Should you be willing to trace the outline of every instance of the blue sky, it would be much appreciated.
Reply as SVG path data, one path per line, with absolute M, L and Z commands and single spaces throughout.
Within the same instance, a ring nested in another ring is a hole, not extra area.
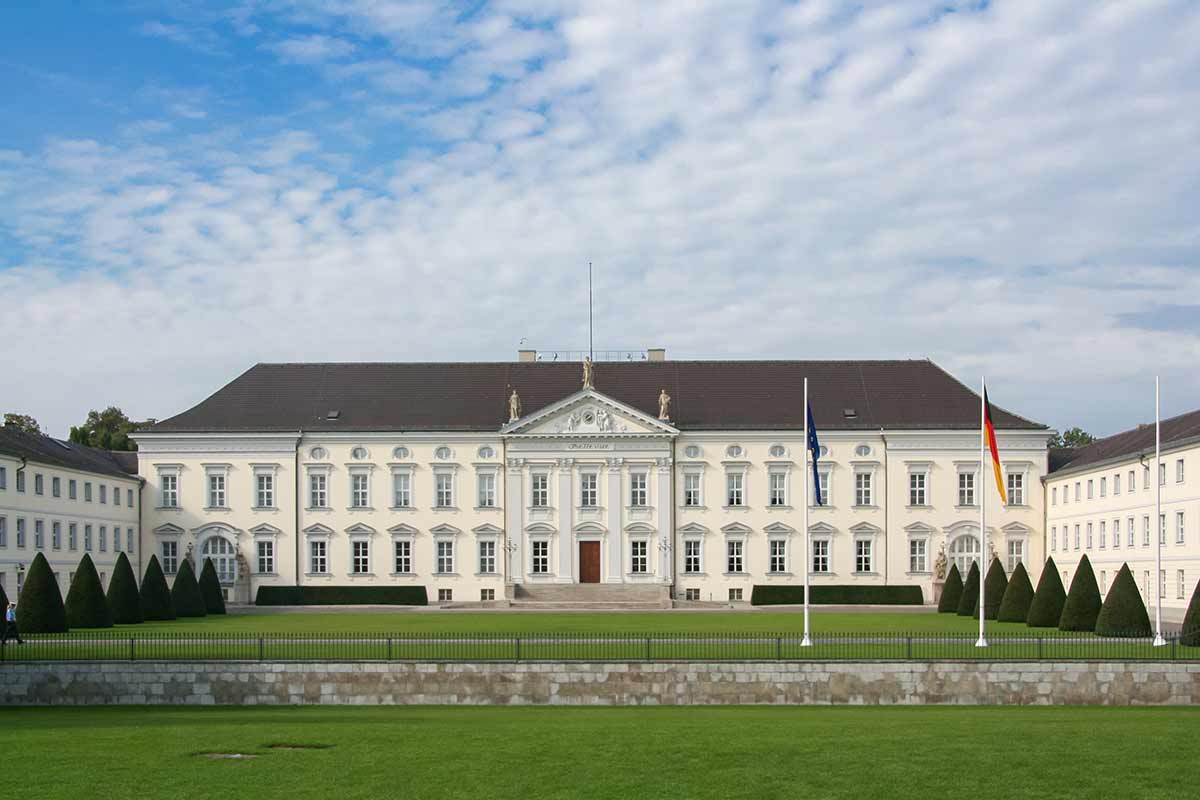
M 619 348 L 666 346 L 671 357 L 932 358 L 972 385 L 986 373 L 999 404 L 1057 427 L 1079 424 L 1105 434 L 1147 419 L 1154 373 L 1163 375 L 1165 411 L 1200 407 L 1200 269 L 1200 52 L 1200 5 L 1182 0 L 837 3 L 832 0 L 632 3 L 572 0 L 442 3 L 423 0 L 254 0 L 111 2 L 12 4 L 0 33 L 0 334 L 5 342 L 2 409 L 31 412 L 57 435 L 94 408 L 115 402 L 137 417 L 166 417 L 198 401 L 257 360 L 508 360 L 522 339 L 539 348 L 581 348 L 586 341 L 586 262 L 597 263 L 597 346 Z

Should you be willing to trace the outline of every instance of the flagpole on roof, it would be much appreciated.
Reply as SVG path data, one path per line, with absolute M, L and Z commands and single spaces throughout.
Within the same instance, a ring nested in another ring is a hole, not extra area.
M 976 647 L 987 647 L 988 643 L 985 637 L 985 584 L 984 561 L 987 551 L 986 506 L 987 484 L 983 478 L 987 444 L 986 437 L 986 380 L 981 377 L 981 388 L 980 399 L 981 405 L 980 438 L 979 484 L 977 488 L 980 499 L 980 547 L 979 564 L 980 568 L 979 591 L 979 636 Z
M 804 559 L 802 565 L 804 580 L 804 631 L 801 646 L 811 646 L 809 608 L 809 574 L 811 563 L 809 523 L 809 442 L 809 427 L 808 378 L 804 377 L 804 404 L 803 408 L 804 422 L 803 450 L 805 462 L 803 480 L 804 491 L 802 519 L 804 530 Z
M 1155 466 L 1154 479 L 1156 484 L 1155 507 L 1155 524 L 1157 528 L 1154 584 L 1156 589 L 1155 598 L 1155 629 L 1154 646 L 1164 646 L 1166 642 L 1162 634 L 1162 624 L 1161 605 L 1163 594 L 1161 560 L 1162 543 L 1165 535 L 1165 526 L 1161 511 L 1162 467 L 1161 450 L 1160 392 L 1159 377 L 1155 378 Z

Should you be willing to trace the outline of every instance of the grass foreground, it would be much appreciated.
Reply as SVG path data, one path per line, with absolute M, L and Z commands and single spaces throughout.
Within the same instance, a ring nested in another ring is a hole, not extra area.
M 1200 708 L 820 708 L 808 707 L 570 708 L 460 708 L 450 707 L 194 709 L 114 708 L 0 709 L 0 748 L 7 758 L 6 782 L 23 797 L 90 798 L 121 787 L 143 798 L 371 798 L 400 796 L 415 798 L 690 798 L 861 797 L 926 798 L 954 792 L 989 798 L 1169 798 L 1190 796 L 1200 774 L 1194 741 Z M 255 754 L 252 760 L 213 760 L 203 753 Z M 272 745 L 317 745 L 322 749 L 272 749 Z

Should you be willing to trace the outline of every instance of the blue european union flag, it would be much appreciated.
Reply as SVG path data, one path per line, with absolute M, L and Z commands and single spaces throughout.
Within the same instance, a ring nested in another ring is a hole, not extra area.
M 807 449 L 811 452 L 812 460 L 812 474 L 815 504 L 819 506 L 823 504 L 822 491 L 817 464 L 820 452 L 820 447 L 812 411 L 810 403 L 806 409 L 808 434 Z

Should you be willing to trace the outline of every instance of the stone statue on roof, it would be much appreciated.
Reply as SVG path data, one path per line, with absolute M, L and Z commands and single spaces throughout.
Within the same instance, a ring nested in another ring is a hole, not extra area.
M 583 375 L 582 388 L 586 390 L 589 389 L 594 389 L 594 366 L 591 358 L 588 356 L 583 359 Z
M 665 421 L 669 420 L 669 405 L 672 398 L 666 393 L 665 388 L 661 390 L 658 400 L 659 404 L 659 412 L 658 419 Z
M 509 422 L 517 421 L 521 415 L 521 400 L 517 391 L 514 388 L 508 400 L 509 414 Z

